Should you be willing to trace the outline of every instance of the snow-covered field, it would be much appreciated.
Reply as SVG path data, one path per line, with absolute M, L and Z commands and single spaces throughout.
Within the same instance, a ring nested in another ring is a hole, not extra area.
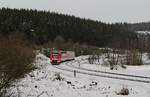
M 124 69 L 118 66 L 117 69 L 118 70 L 111 70 L 109 69 L 111 68 L 100 65 L 101 64 L 103 64 L 103 60 L 101 59 L 99 63 L 101 63 L 99 64 L 88 64 L 87 56 L 76 58 L 76 60 L 77 60 L 83 65 L 78 66 L 80 65 L 76 63 L 78 62 L 71 64 L 74 66 L 79 68 L 83 68 L 93 70 L 102 71 L 106 72 L 105 71 L 109 72 L 118 73 L 125 74 L 136 75 L 150 77 L 150 61 L 147 56 L 147 54 L 143 54 L 143 59 L 142 57 L 143 63 L 143 64 L 147 64 L 146 65 L 138 66 L 125 66 L 128 68 Z
M 122 95 L 118 95 L 120 92 L 122 88 L 127 88 L 129 91 L 129 95 L 124 96 L 126 97 L 150 97 L 150 83 L 146 83 L 130 81 L 126 80 L 127 81 L 117 79 L 107 78 L 77 73 L 75 78 L 74 73 L 56 68 L 58 66 L 55 66 L 51 65 L 49 59 L 43 55 L 42 54 L 38 54 L 36 59 L 36 66 L 40 68 L 38 69 L 37 69 L 26 75 L 26 77 L 14 83 L 14 85 L 9 89 L 8 94 L 12 97 L 125 97 Z M 130 66 L 125 70 L 121 70 L 113 71 L 109 70 L 111 72 L 116 72 L 130 74 L 141 75 L 150 76 L 150 65 L 145 65 L 147 66 L 140 66 L 134 67 Z M 86 61 L 80 64 L 81 67 L 91 69 L 107 70 L 109 69 L 106 67 L 102 67 L 95 65 L 89 65 Z M 76 62 L 68 62 L 68 64 L 70 64 L 74 66 L 78 66 L 80 65 Z M 63 67 L 63 68 L 67 67 L 65 63 L 61 63 L 58 67 Z M 70 69 L 74 70 L 74 68 L 68 67 L 68 69 Z M 77 58 L 78 61 L 81 58 Z

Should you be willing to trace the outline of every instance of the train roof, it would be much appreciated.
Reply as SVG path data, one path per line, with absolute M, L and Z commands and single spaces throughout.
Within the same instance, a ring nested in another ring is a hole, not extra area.
M 67 51 L 63 51 L 59 50 L 61 51 L 57 50 L 53 50 L 50 52 L 55 53 L 59 53 L 57 52 L 64 53 Z

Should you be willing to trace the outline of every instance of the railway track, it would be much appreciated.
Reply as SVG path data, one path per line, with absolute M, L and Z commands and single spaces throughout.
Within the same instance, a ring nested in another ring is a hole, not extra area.
M 105 71 L 95 70 L 88 69 L 80 67 L 73 66 L 71 62 L 71 65 L 66 64 L 67 66 L 78 69 L 89 71 L 101 73 L 107 74 L 118 75 L 132 77 L 139 78 L 150 79 L 150 77 L 143 76 L 133 75 L 128 74 L 116 73 L 109 72 Z
M 137 82 L 150 83 L 150 80 L 146 80 L 146 79 L 150 79 L 149 78 L 141 76 L 140 77 L 134 76 L 133 78 L 130 74 L 129 76 L 127 75 L 115 73 L 110 73 L 110 72 L 108 73 L 102 72 L 103 73 L 99 72 L 96 71 L 95 73 L 93 70 L 86 70 L 82 68 L 82 69 L 77 67 L 73 67 L 68 65 L 68 62 L 65 62 L 65 65 L 69 67 L 69 68 L 64 67 L 60 65 L 54 65 L 53 67 L 58 69 L 70 72 L 72 72 L 76 71 L 76 73 L 78 73 L 88 75 L 100 77 L 109 78 L 122 80 L 131 81 Z

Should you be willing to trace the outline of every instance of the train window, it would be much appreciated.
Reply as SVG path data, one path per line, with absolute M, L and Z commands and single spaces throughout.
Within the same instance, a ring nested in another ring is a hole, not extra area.
M 67 53 L 66 52 L 66 51 L 62 51 L 61 54 Z
M 52 54 L 58 54 L 58 51 L 52 51 Z
M 52 58 L 57 58 L 58 56 L 58 54 L 52 54 Z

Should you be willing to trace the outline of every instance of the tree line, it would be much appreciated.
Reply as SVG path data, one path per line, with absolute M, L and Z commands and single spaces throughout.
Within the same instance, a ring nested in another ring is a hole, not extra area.
M 74 16 L 64 15 L 59 13 L 43 11 L 40 11 L 28 9 L 17 9 L 1 8 L 0 11 L 0 33 L 7 36 L 9 34 L 15 32 L 21 32 L 25 33 L 26 37 L 35 43 L 40 45 L 48 42 L 51 41 L 55 40 L 55 38 L 59 36 L 64 37 L 65 41 L 72 40 L 75 44 L 75 42 L 84 43 L 91 45 L 100 46 L 107 46 L 111 43 L 113 39 L 118 38 L 122 40 L 118 40 L 123 43 L 128 39 L 133 39 L 137 37 L 136 33 L 131 31 L 128 29 L 128 25 L 125 23 L 108 24 L 98 21 L 76 17 Z
M 130 29 L 130 30 L 135 31 L 150 31 L 150 22 L 142 22 L 140 23 L 128 24 Z

